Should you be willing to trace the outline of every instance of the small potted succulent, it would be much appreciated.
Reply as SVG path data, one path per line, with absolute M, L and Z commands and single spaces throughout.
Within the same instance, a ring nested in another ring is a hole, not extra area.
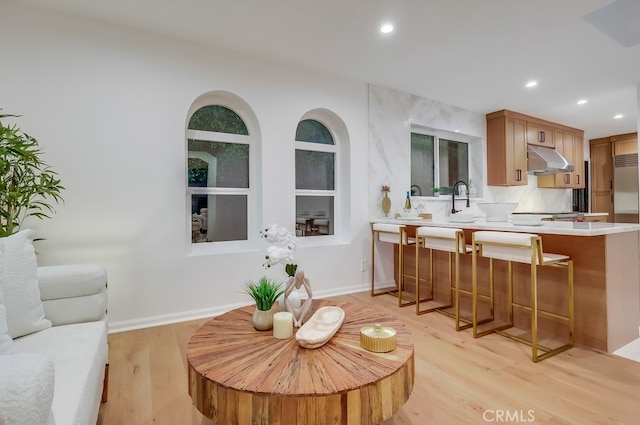
M 441 188 L 439 187 L 433 187 L 432 192 L 433 190 L 433 196 L 435 197 L 439 197 L 441 190 Z
M 256 309 L 253 315 L 253 325 L 258 330 L 268 330 L 272 328 L 273 324 L 273 313 L 272 309 L 273 305 L 284 292 L 282 287 L 282 283 L 277 280 L 262 276 L 258 282 L 248 280 L 244 286 L 244 292 L 251 296 L 256 303 Z

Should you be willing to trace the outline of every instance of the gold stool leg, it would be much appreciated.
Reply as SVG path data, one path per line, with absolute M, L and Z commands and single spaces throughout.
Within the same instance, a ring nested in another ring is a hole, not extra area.
M 531 264 L 531 310 L 532 318 L 531 316 L 532 325 L 532 360 L 537 363 L 538 359 L 538 307 L 537 284 L 537 266 L 535 264 Z
M 403 227 L 400 232 L 400 236 L 398 244 L 398 307 L 404 307 L 412 305 L 417 302 L 410 300 L 405 302 L 404 289 L 404 250 L 405 242 L 408 247 L 408 237 L 406 231 Z M 418 283 L 416 280 L 416 285 Z
M 569 319 L 569 343 L 572 347 L 574 345 L 575 329 L 574 303 L 574 278 L 573 261 L 572 259 L 568 261 L 568 272 L 569 294 L 569 309 L 568 313 Z
M 417 236 L 416 237 L 415 262 L 415 289 L 416 311 L 416 315 L 420 315 L 420 304 L 421 300 L 420 295 L 420 252 L 419 253 L 421 237 Z
M 474 243 L 474 248 L 472 254 L 472 318 L 473 334 L 474 338 L 478 338 L 478 312 L 477 306 L 478 296 L 477 257 L 477 251 Z

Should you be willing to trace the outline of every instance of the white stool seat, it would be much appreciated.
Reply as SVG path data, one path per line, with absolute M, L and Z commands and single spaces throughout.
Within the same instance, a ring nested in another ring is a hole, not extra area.
M 529 264 L 534 263 L 540 265 L 545 265 L 570 260 L 569 256 L 559 254 L 545 253 L 542 250 L 542 245 L 540 236 L 536 234 L 489 231 L 478 231 L 474 233 L 474 243 L 482 245 L 482 256 L 490 258 Z M 532 252 L 536 255 L 532 259 Z
M 404 245 L 412 244 L 415 243 L 415 239 L 408 237 L 406 233 L 406 226 L 402 225 L 383 223 L 374 223 L 372 228 L 373 232 L 377 234 L 379 240 L 383 242 L 397 243 L 401 240 Z M 402 239 L 399 238 L 402 234 Z
M 425 226 L 423 227 L 419 227 L 416 231 L 416 239 L 421 238 L 424 240 L 424 248 L 426 248 L 450 252 L 470 253 L 472 249 L 471 245 L 466 244 L 463 238 L 458 241 L 458 237 L 462 229 L 452 228 L 429 227 Z

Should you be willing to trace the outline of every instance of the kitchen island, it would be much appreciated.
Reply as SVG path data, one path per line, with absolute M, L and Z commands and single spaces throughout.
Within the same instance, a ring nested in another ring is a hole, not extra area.
M 450 227 L 463 229 L 468 244 L 473 231 L 480 230 L 504 231 L 540 234 L 542 239 L 545 252 L 570 255 L 574 261 L 575 343 L 611 353 L 639 336 L 640 312 L 640 225 L 623 223 L 543 221 L 534 226 L 521 226 L 506 222 L 487 222 L 481 217 L 467 223 L 451 223 L 448 218 L 405 220 L 376 219 L 371 223 L 389 223 L 406 225 L 410 236 L 415 233 L 415 228 L 422 226 Z M 539 277 L 540 305 L 552 311 L 567 309 L 567 298 L 556 282 L 565 281 L 566 277 L 558 269 L 540 268 Z M 434 252 L 436 280 L 435 299 L 447 299 L 450 295 L 448 284 L 447 255 L 442 252 Z M 385 280 L 390 283 L 397 274 L 391 272 L 397 253 L 397 245 L 393 256 L 390 251 L 382 249 L 375 251 L 382 257 L 376 260 L 376 281 Z M 528 266 L 514 264 L 514 298 L 527 301 L 529 276 Z M 413 291 L 415 287 L 415 246 L 405 247 L 405 282 L 408 290 Z M 497 306 L 505 304 L 506 285 L 500 285 L 506 281 L 506 266 L 502 264 L 496 267 Z M 463 256 L 461 263 L 461 287 L 471 289 L 471 256 Z M 546 333 L 556 335 L 558 340 L 563 338 L 563 327 L 557 323 L 541 323 Z M 523 312 L 515 316 L 514 324 L 525 332 L 528 326 L 527 315 Z M 428 267 L 427 250 L 420 249 L 421 266 Z M 470 311 L 470 300 L 462 299 L 461 310 Z M 479 263 L 479 274 L 486 271 L 488 263 L 484 261 Z M 506 312 L 496 311 L 496 318 L 504 317 Z M 421 272 L 421 276 L 428 274 L 428 268 Z

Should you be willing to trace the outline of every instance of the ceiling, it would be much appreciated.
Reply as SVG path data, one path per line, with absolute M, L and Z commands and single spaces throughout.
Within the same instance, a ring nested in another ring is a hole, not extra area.
M 640 80 L 640 43 L 627 47 L 593 25 L 637 32 L 628 39 L 637 40 L 640 9 L 638 0 L 363 0 L 109 0 L 22 0 L 151 31 L 212 44 L 227 49 L 311 68 L 339 76 L 403 91 L 483 114 L 502 109 L 508 109 L 582 129 L 587 139 L 638 131 L 638 84 Z M 391 22 L 396 29 L 388 35 L 378 31 L 384 22 Z M 524 84 L 531 79 L 538 80 L 538 87 L 526 89 Z M 612 4 L 620 9 L 620 13 L 601 8 Z M 577 105 L 578 99 L 588 99 L 585 105 Z M 622 119 L 612 119 L 615 114 L 624 114 Z

